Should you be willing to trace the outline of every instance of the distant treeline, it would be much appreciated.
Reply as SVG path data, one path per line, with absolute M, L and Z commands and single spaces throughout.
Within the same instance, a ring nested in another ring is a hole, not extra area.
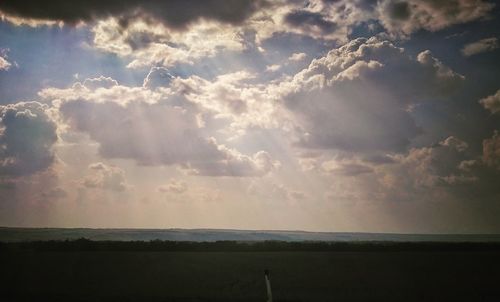
M 288 251 L 292 252 L 313 251 L 339 251 L 377 252 L 382 251 L 500 251 L 500 242 L 486 242 L 482 243 L 472 242 L 389 242 L 385 241 L 381 242 L 372 241 L 364 242 L 297 242 L 275 241 L 243 242 L 233 241 L 199 242 L 152 240 L 154 241 L 95 241 L 82 238 L 74 240 L 54 241 L 8 242 L 0 242 L 0 251 L 66 251 L 70 252 L 75 251 L 167 251 L 204 252 L 279 252 Z

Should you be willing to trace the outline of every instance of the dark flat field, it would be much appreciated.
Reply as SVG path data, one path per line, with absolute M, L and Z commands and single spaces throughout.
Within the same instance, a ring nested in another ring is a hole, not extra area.
M 274 301 L 500 301 L 500 252 L 498 248 L 442 248 L 438 246 L 431 248 L 399 249 L 391 248 L 370 250 L 370 246 L 359 249 L 359 243 L 355 249 L 338 251 L 332 248 L 326 251 L 195 251 L 148 251 L 112 250 L 62 251 L 58 248 L 51 250 L 3 247 L 0 253 L 1 301 L 109 301 L 266 301 L 266 294 L 263 272 L 266 268 L 270 270 Z

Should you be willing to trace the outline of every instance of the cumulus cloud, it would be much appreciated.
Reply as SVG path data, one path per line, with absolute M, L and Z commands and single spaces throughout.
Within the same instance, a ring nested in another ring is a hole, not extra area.
M 339 48 L 331 50 L 326 56 L 312 61 L 309 67 L 296 74 L 291 82 L 283 83 L 279 86 L 283 95 L 283 104 L 293 115 L 297 124 L 299 135 L 297 144 L 301 147 L 323 149 L 335 149 L 358 152 L 385 151 L 399 152 L 405 150 L 411 140 L 423 131 L 416 124 L 407 110 L 408 105 L 448 97 L 458 88 L 464 77 L 443 64 L 428 51 L 421 52 L 415 59 L 406 54 L 404 50 L 395 46 L 390 42 L 373 37 L 369 39 L 362 38 L 356 39 Z
M 493 167 L 500 169 L 500 135 L 498 131 L 495 131 L 493 136 L 490 138 L 483 140 L 483 160 L 488 166 Z
M 491 38 L 487 38 L 465 45 L 463 49 L 461 50 L 463 55 L 468 57 L 474 55 L 494 50 L 500 47 L 499 43 L 497 38 L 493 37 Z
M 498 162 L 498 141 L 496 132 L 493 137 L 483 141 L 483 158 L 472 154 L 467 148 L 457 147 L 467 145 L 456 137 L 448 138 L 431 146 L 410 149 L 406 154 L 399 154 L 394 156 L 395 164 L 381 166 L 377 168 L 375 173 L 380 190 L 378 196 L 385 200 L 402 200 L 419 201 L 426 200 L 431 201 L 435 200 L 446 201 L 468 201 L 472 200 L 490 201 L 497 200 L 500 192 L 494 181 L 499 177 Z
M 177 89 L 185 90 L 186 87 L 177 82 L 177 86 L 153 91 L 143 87 L 130 87 L 114 85 L 108 88 L 102 87 L 92 90 L 78 83 L 67 89 L 50 88 L 41 92 L 40 96 L 54 104 L 59 112 L 62 127 L 74 131 L 88 134 L 90 138 L 99 144 L 99 154 L 105 158 L 113 158 L 132 159 L 142 165 L 177 165 L 192 174 L 211 176 L 263 176 L 279 166 L 266 151 L 261 151 L 251 155 L 245 155 L 218 142 L 213 136 L 220 126 L 213 128 L 215 117 L 213 112 L 186 98 Z
M 337 41 L 339 43 L 346 43 L 354 28 L 362 24 L 380 23 L 391 36 L 406 36 L 421 29 L 436 31 L 452 25 L 472 21 L 485 17 L 494 5 L 481 0 L 450 0 L 445 2 L 430 0 L 385 0 L 381 1 L 351 0 L 331 1 L 313 0 L 305 2 L 299 1 L 256 1 L 246 0 L 172 1 L 150 0 L 146 1 L 132 0 L 120 1 L 110 0 L 93 3 L 78 0 L 69 7 L 60 0 L 45 1 L 42 7 L 39 2 L 32 0 L 20 1 L 3 1 L 0 5 L 0 13 L 3 19 L 18 24 L 58 24 L 62 22 L 69 24 L 88 23 L 94 33 L 93 46 L 104 51 L 114 53 L 129 60 L 128 68 L 141 68 L 161 65 L 169 67 L 179 63 L 193 64 L 202 58 L 211 57 L 224 50 L 233 51 L 241 51 L 247 49 L 248 45 L 255 43 L 259 46 L 267 39 L 278 33 L 291 33 L 311 36 L 317 39 Z M 255 34 L 255 39 L 247 39 L 249 33 Z
M 223 146 L 219 149 L 225 154 L 225 158 L 222 160 L 210 162 L 209 161 L 203 162 L 185 164 L 185 168 L 188 173 L 196 175 L 209 176 L 230 176 L 234 177 L 249 176 L 263 176 L 280 167 L 280 162 L 273 160 L 268 152 L 264 151 L 259 151 L 252 156 L 244 155 L 233 149 L 229 149 Z
M 94 35 L 93 46 L 100 50 L 116 54 L 127 59 L 129 68 L 141 68 L 161 65 L 169 67 L 179 63 L 195 64 L 200 59 L 214 56 L 222 51 L 244 51 L 250 45 L 262 46 L 264 41 L 279 33 L 290 33 L 310 36 L 316 39 L 336 41 L 340 44 L 347 43 L 350 35 L 357 26 L 364 24 L 381 24 L 392 37 L 407 36 L 421 29 L 435 31 L 457 24 L 464 23 L 485 17 L 494 5 L 481 0 L 450 0 L 445 2 L 430 0 L 385 0 L 381 1 L 351 0 L 331 1 L 313 0 L 305 2 L 299 1 L 252 1 L 248 0 L 172 1 L 150 0 L 146 1 L 130 0 L 119 3 L 115 0 L 92 3 L 78 1 L 70 7 L 58 0 L 52 0 L 44 4 L 43 9 L 37 1 L 27 0 L 20 3 L 12 1 L 3 1 L 0 5 L 0 11 L 4 20 L 8 20 L 16 24 L 57 24 L 61 22 L 72 24 L 88 22 Z
M 324 16 L 320 13 L 303 10 L 296 10 L 292 11 L 285 15 L 284 19 L 286 24 L 292 26 L 296 27 L 300 27 L 303 31 L 312 33 L 316 35 L 329 34 L 335 31 L 337 27 L 336 23 L 329 20 Z
M 367 173 L 371 173 L 375 170 L 368 165 L 354 160 L 347 160 L 332 160 L 323 162 L 321 166 L 323 171 L 334 174 L 342 176 L 356 176 Z
M 495 4 L 480 0 L 450 0 L 446 1 L 430 0 L 384 0 L 378 2 L 376 10 L 378 14 L 378 18 L 381 23 L 390 33 L 407 35 L 422 29 L 432 31 L 437 31 L 455 24 L 465 23 L 485 17 L 489 11 L 491 11 Z
M 9 70 L 12 65 L 10 62 L 9 62 L 4 58 L 0 56 L 0 71 L 5 70 Z
M 377 165 L 387 164 L 391 164 L 395 162 L 393 158 L 390 156 L 386 154 L 372 154 L 362 158 L 363 161 L 370 164 Z
M 315 0 L 306 2 L 298 1 L 280 1 L 270 9 L 256 14 L 254 17 L 249 19 L 246 24 L 257 32 L 257 41 L 262 41 L 270 37 L 276 33 L 282 32 L 298 34 L 309 36 L 319 39 L 333 40 L 343 43 L 347 41 L 347 36 L 352 32 L 352 28 L 360 23 L 368 20 L 372 14 L 360 1 L 328 1 Z
M 274 64 L 266 66 L 266 71 L 273 72 L 274 72 L 280 69 L 281 67 L 281 66 L 277 64 Z
M 89 78 L 84 80 L 83 85 L 85 87 L 88 89 L 93 90 L 100 88 L 110 88 L 114 86 L 118 85 L 118 82 L 110 77 L 101 76 L 97 78 Z
M 42 197 L 43 199 L 52 200 L 57 200 L 66 198 L 68 195 L 69 194 L 65 190 L 60 187 L 56 187 L 42 193 Z
M 260 199 L 263 198 L 270 198 L 273 200 L 277 199 L 281 200 L 290 201 L 296 201 L 305 200 L 308 196 L 305 192 L 290 187 L 286 185 L 272 182 L 262 182 L 254 181 L 250 183 L 247 189 L 247 193 L 251 195 L 256 196 Z
M 304 200 L 307 196 L 303 191 L 295 190 L 286 186 L 282 184 L 272 184 L 272 189 L 271 193 L 280 197 L 286 200 Z
M 390 201 L 420 201 L 437 199 L 442 200 L 456 194 L 458 189 L 463 189 L 467 186 L 477 184 L 479 177 L 475 168 L 476 163 L 466 152 L 466 143 L 455 137 L 450 137 L 431 146 L 416 148 L 412 148 L 406 152 L 390 155 L 391 161 L 382 163 L 373 164 L 357 157 L 345 159 L 327 161 L 322 166 L 330 171 L 335 176 L 357 176 L 352 178 L 344 177 L 340 178 L 336 177 L 336 184 L 331 187 L 326 196 L 327 199 L 352 201 L 371 201 L 375 200 Z
M 410 149 L 406 155 L 396 155 L 394 158 L 399 165 L 392 165 L 388 171 L 406 171 L 403 173 L 410 173 L 404 179 L 411 180 L 413 189 L 428 186 L 433 186 L 456 173 L 459 169 L 460 163 L 469 158 L 464 152 L 468 147 L 466 142 L 454 137 L 449 137 L 434 146 Z M 392 186 L 389 181 L 385 184 Z
M 294 61 L 298 62 L 304 60 L 307 56 L 307 54 L 303 53 L 294 53 L 288 58 L 290 61 Z
M 43 3 L 34 0 L 14 1 L 7 0 L 0 3 L 0 9 L 3 13 L 13 16 L 29 19 L 53 21 L 62 21 L 69 24 L 77 24 L 81 22 L 90 22 L 112 16 L 118 16 L 122 18 L 122 24 L 126 25 L 129 19 L 138 15 L 144 15 L 157 20 L 173 28 L 183 28 L 189 24 L 201 19 L 206 19 L 235 24 L 242 22 L 266 3 L 264 1 L 242 0 L 207 0 L 203 1 L 195 0 L 188 1 L 182 0 L 167 1 L 155 0 L 149 0 L 145 1 L 133 0 L 118 1 L 112 0 L 93 2 L 81 0 L 72 1 L 71 6 L 60 0 L 50 0 Z
M 126 181 L 125 172 L 121 169 L 115 166 L 111 165 L 107 165 L 101 162 L 100 162 L 89 165 L 89 168 L 91 174 L 84 179 L 82 183 L 87 188 L 96 188 L 113 191 L 119 192 L 127 190 L 129 186 Z
M 488 110 L 492 113 L 495 114 L 499 112 L 500 112 L 500 90 L 497 90 L 496 94 L 491 95 L 480 100 L 479 102 L 484 108 Z
M 158 191 L 162 193 L 170 193 L 181 194 L 187 191 L 188 188 L 186 182 L 179 180 L 171 179 L 170 182 L 165 185 L 162 185 L 158 187 Z
M 452 148 L 460 152 L 461 152 L 465 151 L 468 147 L 468 144 L 465 142 L 453 136 L 450 136 L 443 141 L 439 143 L 440 145 Z
M 29 175 L 48 169 L 55 161 L 55 155 L 53 149 L 53 145 L 57 142 L 56 124 L 50 116 L 48 112 L 48 106 L 37 102 L 21 102 L 15 104 L 0 106 L 0 176 L 20 176 Z
M 28 205 L 39 209 L 38 206 L 45 208 L 50 207 L 53 201 L 58 201 L 67 198 L 66 192 L 66 188 L 59 186 L 59 172 L 55 165 L 37 173 L 18 175 L 10 175 L 0 174 L 0 205 L 3 209 L 0 213 L 2 213 L 2 221 L 8 221 L 16 216 L 15 208 L 10 207 L 24 206 Z M 26 218 L 25 214 L 21 214 L 24 220 Z
M 117 54 L 129 61 L 128 68 L 140 68 L 160 65 L 169 67 L 179 63 L 195 64 L 200 59 L 214 56 L 222 51 L 243 51 L 255 43 L 260 44 L 278 32 L 308 32 L 300 28 L 290 27 L 284 20 L 286 14 L 291 12 L 299 3 L 284 1 L 273 1 L 263 6 L 257 1 L 250 1 L 255 8 L 253 15 L 249 10 L 248 18 L 239 24 L 229 23 L 222 23 L 217 20 L 205 18 L 199 22 L 192 22 L 180 31 L 164 23 L 156 23 L 152 26 L 151 21 L 144 18 L 135 18 L 127 21 L 125 27 L 120 16 L 109 15 L 105 18 L 101 18 L 92 28 L 94 35 L 93 46 L 104 51 Z M 345 41 L 345 30 L 341 30 L 342 34 L 332 33 L 333 36 L 341 35 Z M 202 4 L 209 6 L 215 4 L 213 0 Z
M 58 104 L 69 100 L 84 99 L 93 101 L 96 103 L 103 103 L 111 100 L 114 104 L 124 105 L 136 102 L 142 102 L 150 104 L 157 103 L 164 98 L 169 96 L 170 92 L 165 93 L 142 88 L 144 87 L 132 87 L 120 85 L 115 85 L 115 79 L 101 81 L 97 78 L 95 79 L 88 79 L 83 82 L 91 83 L 90 89 L 80 82 L 74 83 L 71 87 L 63 89 L 52 87 L 46 88 L 39 92 L 38 94 L 44 101 L 56 103 Z
M 119 105 L 113 102 L 96 103 L 83 100 L 68 101 L 61 105 L 60 111 L 64 120 L 74 130 L 88 133 L 91 139 L 99 142 L 99 153 L 106 158 L 132 158 L 144 165 L 173 164 L 188 161 L 203 161 L 204 159 L 221 160 L 223 156 L 214 140 L 200 136 L 201 132 L 197 126 L 196 117 L 181 108 L 162 104 L 151 104 L 135 103 L 124 106 Z
M 158 87 L 165 87 L 169 85 L 172 81 L 174 78 L 174 76 L 170 74 L 169 70 L 167 68 L 161 67 L 152 67 L 143 82 L 143 87 L 151 89 L 154 89 Z
M 268 90 L 272 89 L 272 85 L 257 85 L 248 83 L 255 78 L 255 75 L 245 71 L 238 72 L 221 75 L 211 81 L 195 76 L 178 81 L 173 85 L 179 88 L 188 100 L 216 113 L 218 117 L 225 118 L 232 120 L 230 127 L 233 133 L 238 133 L 247 128 L 254 127 L 269 128 L 278 127 L 280 123 L 279 107 L 275 101 L 276 97 Z
M 254 79 L 255 75 L 243 71 L 221 75 L 210 81 L 194 75 L 187 78 L 176 77 L 170 80 L 167 74 L 166 79 L 160 86 L 154 87 L 154 78 L 163 77 L 166 70 L 162 67 L 152 69 L 145 81 L 147 87 L 132 87 L 120 85 L 115 85 L 105 89 L 88 89 L 84 84 L 77 82 L 70 87 L 65 89 L 51 87 L 43 89 L 38 95 L 48 102 L 64 102 L 68 100 L 84 99 L 93 101 L 97 103 L 112 102 L 119 105 L 125 105 L 131 103 L 143 103 L 152 104 L 167 103 L 173 106 L 189 107 L 195 116 L 199 127 L 203 128 L 206 123 L 214 119 L 231 121 L 230 128 L 236 133 L 247 127 L 277 127 L 278 123 L 275 111 L 279 108 L 271 98 L 266 86 L 246 83 Z
M 306 2 L 296 1 L 290 1 L 275 8 L 268 18 L 273 21 L 268 24 L 259 24 L 263 33 L 284 31 L 298 33 L 321 39 L 328 39 L 335 40 L 341 43 L 345 43 L 355 27 L 361 24 L 381 24 L 392 37 L 406 37 L 419 30 L 437 31 L 453 25 L 468 22 L 486 17 L 495 5 L 484 0 L 451 0 L 445 1 L 423 0 L 388 0 L 374 1 L 358 0 L 332 1 L 312 0 Z
M 428 85 L 428 90 L 422 92 L 422 94 L 417 96 L 425 97 L 426 93 L 428 95 L 445 96 L 449 95 L 455 91 L 463 81 L 465 77 L 455 72 L 449 67 L 445 65 L 432 55 L 431 51 L 427 50 L 418 54 L 417 60 L 420 64 L 422 74 L 418 80 L 423 80 L 423 77 L 427 77 L 427 83 L 422 83 Z
M 141 19 L 133 20 L 129 22 L 126 28 L 122 27 L 119 18 L 110 18 L 99 21 L 92 29 L 94 35 L 93 46 L 100 50 L 117 54 L 131 61 L 126 67 L 133 68 L 140 68 L 160 65 L 169 66 L 179 63 L 193 64 L 199 59 L 213 56 L 223 50 L 242 50 L 246 48 L 240 28 L 213 22 L 203 22 L 194 24 L 184 31 L 176 31 L 161 24 L 152 25 Z

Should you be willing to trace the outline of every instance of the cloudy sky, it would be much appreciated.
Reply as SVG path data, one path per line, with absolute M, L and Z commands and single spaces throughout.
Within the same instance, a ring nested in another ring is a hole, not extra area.
M 500 225 L 500 4 L 485 0 L 171 0 L 139 0 L 67 1 L 5 0 L 0 2 L 0 226 L 283 229 L 350 232 L 499 233 Z

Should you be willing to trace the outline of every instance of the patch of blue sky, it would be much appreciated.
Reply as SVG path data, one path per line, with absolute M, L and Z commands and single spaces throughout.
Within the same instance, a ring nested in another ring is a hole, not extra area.
M 115 55 L 96 50 L 91 47 L 93 35 L 86 27 L 75 28 L 71 27 L 45 26 L 35 28 L 26 26 L 14 26 L 4 22 L 0 22 L 0 48 L 8 50 L 8 58 L 10 62 L 17 62 L 16 66 L 0 73 L 0 103 L 11 103 L 23 99 L 35 99 L 38 91 L 45 87 L 67 87 L 79 79 L 95 77 L 102 75 L 112 77 L 120 83 L 133 86 L 141 85 L 147 70 L 134 70 L 126 68 L 127 62 Z

